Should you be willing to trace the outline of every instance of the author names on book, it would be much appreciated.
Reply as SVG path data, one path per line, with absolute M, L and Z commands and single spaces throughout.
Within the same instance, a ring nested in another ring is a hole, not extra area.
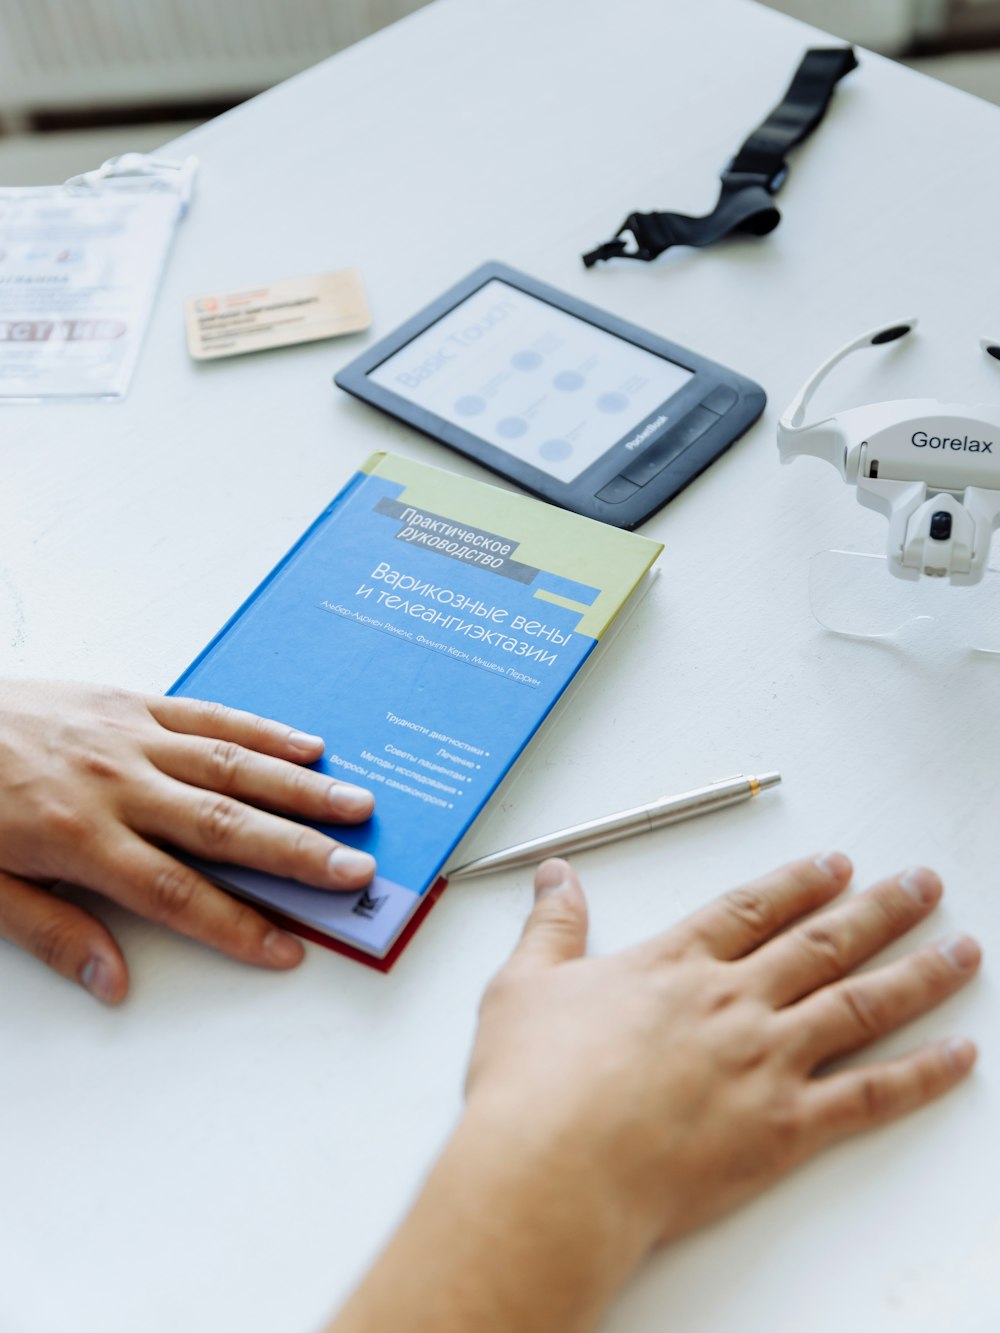
M 499 662 L 472 649 L 429 637 L 423 633 L 365 611 L 324 600 L 319 605 L 323 611 L 337 615 L 427 650 L 437 652 L 453 660 L 465 663 L 521 685 L 536 689 L 542 685 L 541 679 L 506 662 Z M 467 624 L 454 615 L 444 619 L 457 622 L 458 626 L 493 638 L 506 652 L 523 649 L 525 654 L 534 653 L 547 665 L 555 662 L 555 655 L 536 646 L 532 647 L 499 631 L 491 631 L 481 624 Z M 418 619 L 423 619 L 426 608 L 395 598 L 410 616 L 419 611 Z M 541 625 L 536 620 L 526 624 Z M 440 612 L 434 611 L 433 616 L 439 616 Z

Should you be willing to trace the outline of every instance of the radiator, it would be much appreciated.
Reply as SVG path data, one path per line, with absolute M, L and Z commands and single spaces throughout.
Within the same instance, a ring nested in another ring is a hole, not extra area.
M 206 100 L 260 91 L 423 5 L 427 0 L 0 0 L 0 114 L 16 116 L 42 110 Z

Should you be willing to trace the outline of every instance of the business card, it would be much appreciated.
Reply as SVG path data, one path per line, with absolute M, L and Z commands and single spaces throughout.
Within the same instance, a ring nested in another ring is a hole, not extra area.
M 258 287 L 191 298 L 184 303 L 188 345 L 191 356 L 198 360 L 209 360 L 336 337 L 369 328 L 371 315 L 360 273 L 354 269 L 344 269 L 324 274 L 295 278 Z

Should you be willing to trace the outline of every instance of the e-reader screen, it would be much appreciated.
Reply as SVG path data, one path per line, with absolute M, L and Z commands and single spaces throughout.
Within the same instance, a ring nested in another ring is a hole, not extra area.
M 561 481 L 571 482 L 690 380 L 692 372 L 495 278 L 488 282 L 368 374 L 370 379 L 405 399 Z

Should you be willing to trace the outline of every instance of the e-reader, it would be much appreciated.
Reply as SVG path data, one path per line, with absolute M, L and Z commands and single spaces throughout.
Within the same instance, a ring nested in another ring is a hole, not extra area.
M 485 264 L 336 374 L 335 384 L 558 506 L 628 529 L 636 527 L 692 481 L 760 416 L 767 398 L 760 386 L 737 373 L 499 263 Z

